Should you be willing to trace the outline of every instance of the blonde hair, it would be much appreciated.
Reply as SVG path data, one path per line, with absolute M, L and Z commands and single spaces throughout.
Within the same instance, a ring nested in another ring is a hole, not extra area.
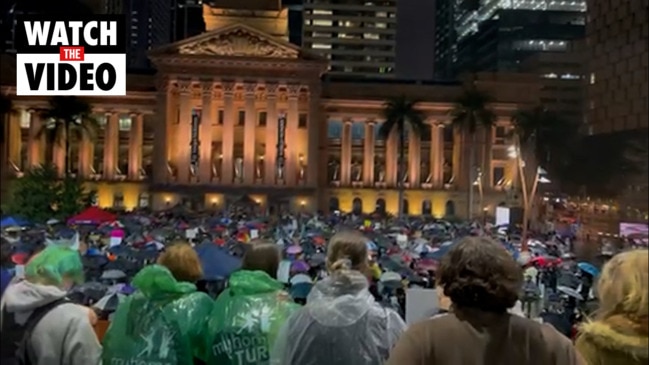
M 368 239 L 359 232 L 350 230 L 348 231 L 342 231 L 333 235 L 329 241 L 326 264 L 330 272 L 334 273 L 343 270 L 354 270 L 362 272 L 366 274 L 370 271 L 367 244 Z
M 262 271 L 266 273 L 270 276 L 275 279 L 277 278 L 277 273 L 281 259 L 281 253 L 277 245 L 269 241 L 261 240 L 254 240 L 249 243 L 251 245 L 245 254 L 242 261 L 242 270 L 253 270 Z
M 643 249 L 624 252 L 613 257 L 604 267 L 598 280 L 597 287 L 599 299 L 599 309 L 597 313 L 598 319 L 605 319 L 615 315 L 622 315 L 632 319 L 647 318 L 649 309 L 649 277 L 649 251 Z
M 165 250 L 158 259 L 157 263 L 167 268 L 172 274 L 176 280 L 181 281 L 189 282 L 193 283 L 202 278 L 203 272 L 199 257 L 191 245 L 185 241 L 177 241 Z

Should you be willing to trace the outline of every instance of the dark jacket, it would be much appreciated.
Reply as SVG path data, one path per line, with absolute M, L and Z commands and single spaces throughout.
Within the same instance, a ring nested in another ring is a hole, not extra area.
M 495 314 L 474 310 L 456 310 L 451 313 L 420 322 L 410 327 L 400 339 L 391 354 L 388 365 L 431 365 L 435 364 L 454 365 L 472 364 L 477 365 L 504 365 L 515 364 L 538 365 L 571 365 L 580 364 L 577 354 L 569 340 L 561 335 L 550 326 L 541 324 L 523 317 L 509 314 Z

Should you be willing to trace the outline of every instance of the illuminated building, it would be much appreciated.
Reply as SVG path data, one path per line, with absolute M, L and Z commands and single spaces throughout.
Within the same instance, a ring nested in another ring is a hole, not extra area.
M 406 186 L 407 209 L 409 214 L 466 215 L 468 165 L 466 136 L 449 126 L 449 114 L 453 101 L 463 90 L 462 84 L 426 84 L 379 80 L 336 82 L 322 82 L 320 77 L 327 69 L 327 60 L 254 28 L 254 21 L 225 23 L 206 19 L 208 29 L 204 34 L 153 50 L 149 55 L 158 72 L 156 76 L 128 75 L 127 96 L 88 98 L 103 127 L 96 140 L 85 139 L 72 145 L 73 172 L 98 189 L 98 205 L 129 208 L 147 205 L 160 209 L 180 203 L 200 208 L 222 208 L 246 195 L 268 210 L 332 210 L 373 212 L 377 209 L 397 213 L 397 181 L 402 180 Z M 497 204 L 516 205 L 517 199 L 514 163 L 507 156 L 509 122 L 513 111 L 536 102 L 538 85 L 534 76 L 478 74 L 475 85 L 489 93 L 498 101 L 490 105 L 498 116 L 497 125 L 490 131 L 479 130 L 477 151 L 483 195 L 476 194 L 474 211 L 482 212 L 480 205 L 493 209 Z M 36 111 L 47 106 L 46 97 L 13 97 L 14 107 L 20 112 L 11 116 L 7 127 L 7 164 L 15 175 L 52 159 L 63 176 L 64 149 L 35 136 L 43 122 Z M 408 137 L 407 173 L 397 177 L 397 139 L 395 134 L 385 142 L 377 138 L 384 100 L 402 94 L 419 100 L 429 128 L 420 138 L 411 133 Z M 13 96 L 15 79 L 9 66 L 3 74 L 3 92 Z M 278 138 L 284 134 L 284 169 L 278 169 Z M 208 14 L 219 14 L 215 9 L 205 9 Z M 285 128 L 279 133 L 278 123 L 285 123 Z

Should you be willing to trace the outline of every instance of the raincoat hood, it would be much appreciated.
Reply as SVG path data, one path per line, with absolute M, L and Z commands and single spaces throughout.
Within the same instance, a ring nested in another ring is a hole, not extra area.
M 241 270 L 234 273 L 230 276 L 228 285 L 231 293 L 234 295 L 251 295 L 275 292 L 283 289 L 283 284 L 269 276 L 266 272 L 261 271 Z
M 317 283 L 311 291 L 307 299 L 307 307 L 312 318 L 321 324 L 329 326 L 344 327 L 352 324 L 362 317 L 376 304 L 373 297 L 369 291 L 367 278 L 361 272 L 355 271 L 345 271 L 344 274 L 334 274 Z
M 617 315 L 602 321 L 589 322 L 582 325 L 580 334 L 587 340 L 599 347 L 610 351 L 617 352 L 636 359 L 646 362 L 649 357 L 649 323 L 646 319 L 640 323 L 631 320 L 625 317 Z
M 3 299 L 7 312 L 12 313 L 29 313 L 38 308 L 62 298 L 66 296 L 67 292 L 55 286 L 35 284 L 25 280 L 21 280 L 8 287 L 5 292 Z
M 173 297 L 181 296 L 188 293 L 196 292 L 197 288 L 194 284 L 186 282 L 180 282 L 175 279 L 170 271 L 166 267 L 159 265 L 151 265 L 142 269 L 133 279 L 132 285 L 142 293 L 146 297 L 150 298 Z

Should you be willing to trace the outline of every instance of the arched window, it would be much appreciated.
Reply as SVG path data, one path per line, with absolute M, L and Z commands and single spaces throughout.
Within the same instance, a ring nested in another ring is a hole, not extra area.
M 329 202 L 329 210 L 330 212 L 339 211 L 339 199 L 336 197 L 330 197 Z
M 424 200 L 422 203 L 422 215 L 426 215 L 428 216 L 432 215 L 432 204 L 430 200 Z
M 382 198 L 380 198 L 376 200 L 376 205 L 375 212 L 379 214 L 385 214 L 386 212 L 386 203 L 384 199 Z
M 363 209 L 363 203 L 361 199 L 357 197 L 356 199 L 355 197 L 352 203 L 352 213 L 356 215 L 360 215 L 362 213 Z
M 139 208 L 145 208 L 149 207 L 150 197 L 148 193 L 144 192 L 144 193 L 139 194 L 138 200 L 138 204 Z
M 450 200 L 446 202 L 445 209 L 445 216 L 448 217 L 454 217 L 455 215 L 455 205 L 454 201 Z
M 403 202 L 403 213 L 404 215 L 408 215 L 409 213 L 409 201 L 406 199 L 404 199 Z

